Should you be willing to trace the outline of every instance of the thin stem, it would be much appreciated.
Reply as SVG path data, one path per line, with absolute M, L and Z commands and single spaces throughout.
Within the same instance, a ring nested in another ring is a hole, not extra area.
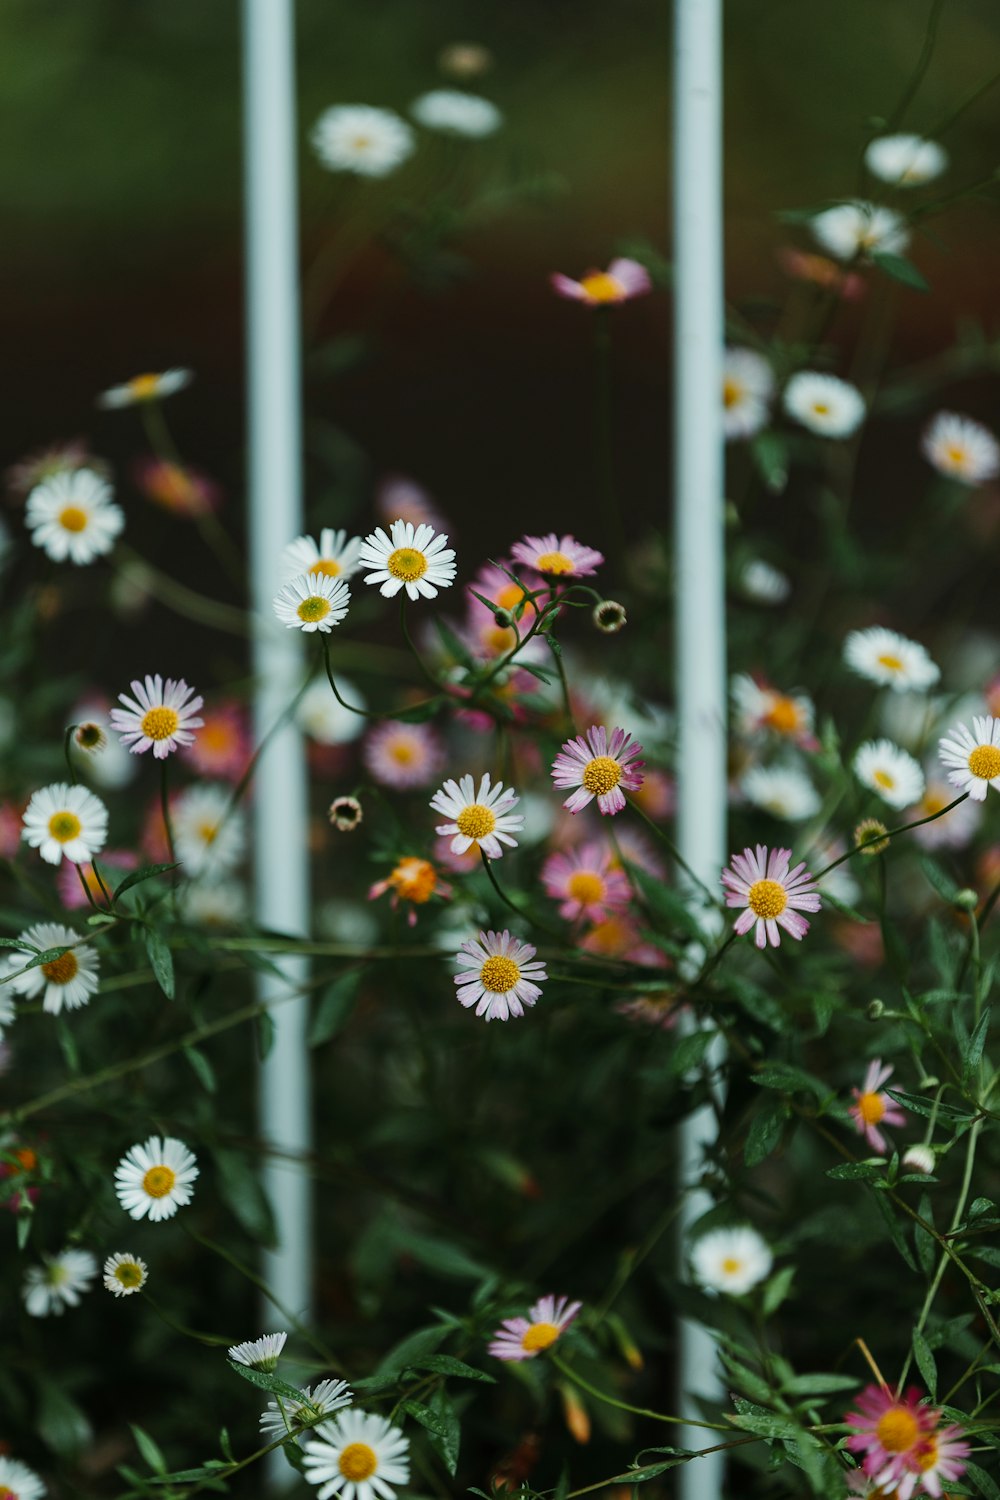
M 161 1319 L 166 1324 L 183 1335 L 203 1344 L 214 1347 L 228 1343 L 228 1340 L 220 1336 L 200 1332 L 189 1327 L 180 1322 L 169 1313 L 143 1288 L 140 1293 L 144 1300 Z
M 503 890 L 499 884 L 492 867 L 492 862 L 480 846 L 479 850 L 483 866 L 494 890 L 502 902 L 517 915 L 556 939 L 562 944 L 565 940 L 565 935 L 542 920 L 536 917 L 529 911 L 517 905 Z
M 715 895 L 711 889 L 693 870 L 661 827 L 655 823 L 630 794 L 625 793 L 626 799 L 632 809 L 646 824 L 654 835 L 663 843 L 674 862 L 683 870 L 688 877 L 703 893 L 714 907 L 724 910 L 722 901 Z
M 437 679 L 427 666 L 411 636 L 408 626 L 407 615 L 407 595 L 404 588 L 400 594 L 400 624 L 405 640 L 423 675 L 435 689 L 439 689 L 440 685 Z
M 620 1400 L 597 1388 L 567 1365 L 558 1354 L 550 1353 L 549 1357 L 551 1364 L 577 1386 L 606 1404 L 629 1413 L 680 1426 L 688 1425 L 718 1431 L 731 1431 L 727 1424 L 715 1423 L 661 1413 L 650 1409 L 641 1408 Z
M 922 49 L 914 72 L 899 101 L 889 117 L 884 133 L 890 134 L 897 130 L 909 106 L 916 94 L 930 65 L 936 42 L 938 26 L 945 0 L 933 0 L 930 11 Z
M 828 864 L 814 878 L 817 882 L 842 863 L 867 849 L 912 829 L 934 821 L 945 815 L 966 800 L 970 794 L 965 791 L 951 803 L 937 812 L 915 821 L 873 835 Z
M 177 859 L 169 804 L 168 785 L 168 760 L 165 756 L 160 763 L 161 776 L 160 781 L 160 798 L 161 810 L 169 853 L 170 861 L 176 865 Z M 172 872 L 172 878 L 176 881 L 176 872 Z

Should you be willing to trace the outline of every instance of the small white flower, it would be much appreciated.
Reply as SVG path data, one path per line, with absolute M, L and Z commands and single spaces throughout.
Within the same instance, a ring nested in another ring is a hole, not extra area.
M 697 1239 L 691 1251 L 692 1269 L 696 1280 L 707 1289 L 735 1296 L 744 1295 L 769 1275 L 773 1262 L 773 1256 L 767 1244 L 757 1232 L 748 1226 L 714 1230 Z
M 152 748 L 155 759 L 162 759 L 175 750 L 193 743 L 195 737 L 192 731 L 203 726 L 203 720 L 196 715 L 203 703 L 201 695 L 195 696 L 185 680 L 162 679 L 160 674 L 146 675 L 143 682 L 136 680 L 131 681 L 132 698 L 121 692 L 119 699 L 125 709 L 113 709 L 110 716 L 113 727 L 132 754 L 141 754 Z
M 909 1147 L 903 1155 L 902 1162 L 904 1169 L 924 1175 L 932 1175 L 935 1168 L 936 1158 L 934 1150 L 928 1145 L 919 1144 Z
M 520 942 L 505 929 L 502 933 L 487 931 L 463 943 L 455 957 L 457 972 L 454 977 L 458 999 L 465 1008 L 476 1007 L 476 1015 L 490 1020 L 524 1016 L 524 1006 L 533 1007 L 541 992 L 539 984 L 547 979 L 544 964 L 532 961 L 537 950 L 533 945 Z
M 746 561 L 739 576 L 739 583 L 745 595 L 755 603 L 770 605 L 777 605 L 786 601 L 791 591 L 791 583 L 787 576 L 761 558 Z
M 165 398 L 187 387 L 193 379 L 193 374 L 189 369 L 173 368 L 164 372 L 141 374 L 120 385 L 108 389 L 97 398 L 97 406 L 107 409 L 120 408 Z
M 98 989 L 99 959 L 92 946 L 80 943 L 80 933 L 59 924 L 41 923 L 27 929 L 19 936 L 36 949 L 43 951 L 67 945 L 75 945 L 59 957 L 21 973 L 16 972 L 27 961 L 28 955 L 18 954 L 8 960 L 9 971 L 15 975 L 7 982 L 16 992 L 31 998 L 44 994 L 43 1011 L 56 1016 L 63 1008 L 74 1009 L 84 1006 Z
M 319 572 L 294 578 L 282 588 L 272 602 L 276 617 L 288 628 L 296 628 L 308 633 L 317 632 L 327 633 L 345 618 L 351 595 L 350 590 L 342 578 L 330 577 Z
M 858 201 L 839 204 L 812 217 L 810 228 L 820 246 L 839 259 L 849 261 L 876 253 L 903 253 L 909 242 L 909 234 L 902 216 L 887 208 L 867 202 Z
M 970 418 L 948 411 L 940 411 L 929 423 L 921 438 L 921 452 L 938 472 L 965 485 L 974 486 L 995 478 L 1000 474 L 1000 445 L 988 429 Z
M 48 863 L 58 865 L 64 856 L 72 863 L 89 863 L 104 846 L 107 838 L 108 812 L 102 801 L 84 787 L 55 782 L 34 792 L 24 813 L 22 838 Z
M 475 844 L 490 859 L 500 858 L 503 853 L 502 844 L 515 848 L 518 840 L 512 836 L 522 830 L 524 815 L 511 813 L 520 799 L 511 787 L 505 790 L 501 781 L 492 786 L 490 774 L 485 773 L 476 794 L 472 775 L 463 775 L 458 783 L 449 778 L 431 800 L 430 806 L 454 821 L 435 827 L 439 835 L 454 835 L 450 848 L 454 854 L 463 854 Z
M 5 1028 L 9 1026 L 15 1019 L 16 1009 L 12 996 L 9 992 L 10 986 L 1 986 L 0 991 L 0 1043 L 2 1043 Z M 1 1074 L 4 1068 L 0 1068 Z
M 897 692 L 922 691 L 932 686 L 940 678 L 940 671 L 923 646 L 891 630 L 878 626 L 851 632 L 845 637 L 843 652 L 845 662 L 855 672 L 880 686 L 888 686 Z
M 360 537 L 348 538 L 346 531 L 322 528 L 318 544 L 311 535 L 300 536 L 286 547 L 282 556 L 282 578 L 284 582 L 303 575 L 319 574 L 332 578 L 349 579 L 358 569 L 358 559 L 362 543 Z
M 318 117 L 311 134 L 311 142 L 322 165 L 333 171 L 347 171 L 357 175 L 378 178 L 388 175 L 405 161 L 415 150 L 414 131 L 400 116 L 389 110 L 363 105 L 341 105 L 328 108 Z
M 380 527 L 365 539 L 361 549 L 360 560 L 362 566 L 374 570 L 365 575 L 366 584 L 378 584 L 383 597 L 394 597 L 404 586 L 410 599 L 415 600 L 420 596 L 435 598 L 438 589 L 452 585 L 456 571 L 454 550 L 446 547 L 447 535 L 435 535 L 432 526 L 396 520 L 391 524 L 389 535 Z
M 723 430 L 727 440 L 751 437 L 767 424 L 770 404 L 775 391 L 775 378 L 771 366 L 765 357 L 750 348 L 726 348 L 723 363 Z
M 802 371 L 792 376 L 785 389 L 783 399 L 786 412 L 803 426 L 818 435 L 833 438 L 847 437 L 854 433 L 865 417 L 865 401 L 856 387 L 834 376 L 812 371 Z
M 107 1258 L 103 1268 L 103 1283 L 106 1289 L 117 1297 L 128 1296 L 140 1290 L 145 1284 L 148 1278 L 148 1268 L 145 1262 L 140 1258 L 128 1253 L 116 1252 Z
M 960 791 L 968 791 L 971 800 L 984 801 L 989 787 L 1000 790 L 1000 720 L 991 716 L 973 718 L 973 732 L 964 724 L 956 725 L 939 743 L 939 757 L 948 770 L 948 781 Z
M 919 763 L 905 751 L 886 739 L 865 742 L 858 748 L 853 761 L 854 772 L 863 785 L 868 787 L 890 806 L 897 809 L 904 809 L 918 800 L 924 793 L 924 775 Z
M 228 1349 L 228 1357 L 234 1362 L 266 1372 L 273 1372 L 288 1336 L 287 1332 L 262 1335 L 258 1340 L 244 1342 Z
M 173 1216 L 179 1207 L 188 1204 L 192 1195 L 192 1185 L 199 1173 L 195 1157 L 183 1143 L 175 1138 L 153 1136 L 144 1143 L 132 1146 L 117 1167 L 115 1173 L 115 1190 L 122 1207 L 136 1220 L 148 1215 L 151 1222 L 158 1222 Z
M 208 782 L 187 787 L 178 797 L 171 808 L 175 850 L 187 876 L 194 878 L 210 874 L 214 876 L 229 871 L 240 862 L 245 850 L 246 822 L 242 809 L 231 806 L 232 792 L 228 786 Z
M 36 1473 L 18 1460 L 0 1455 L 0 1496 L 11 1497 L 15 1500 L 38 1500 L 47 1493 L 45 1484 Z
M 935 820 L 913 829 L 912 836 L 925 849 L 950 848 L 963 848 L 971 842 L 980 825 L 981 813 L 977 804 L 971 797 L 941 816 L 934 817 L 956 799 L 956 791 L 945 781 L 937 778 L 932 770 L 928 777 L 924 796 L 906 814 L 906 822 L 931 817 Z
M 503 124 L 503 117 L 499 109 L 489 100 L 466 92 L 448 89 L 439 89 L 423 94 L 412 103 L 410 111 L 414 119 L 426 128 L 469 138 L 482 138 L 495 132 Z
M 350 711 L 335 698 L 325 675 L 321 675 L 311 683 L 299 701 L 295 714 L 296 722 L 303 732 L 322 745 L 337 745 L 350 743 L 360 737 L 367 725 L 363 713 Z M 354 684 L 338 674 L 336 679 L 339 692 L 346 702 L 360 710 L 367 709 L 367 701 Z
M 315 1425 L 314 1419 L 321 1415 L 326 1415 L 351 1404 L 354 1395 L 344 1380 L 324 1379 L 314 1387 L 305 1386 L 301 1392 L 301 1399 L 297 1401 L 282 1397 L 280 1403 L 276 1400 L 269 1401 L 267 1408 L 260 1418 L 260 1426 L 264 1440 L 269 1441 L 302 1431 L 304 1424 L 308 1424 L 307 1430 Z
M 311 1439 L 304 1444 L 304 1470 L 306 1481 L 319 1487 L 317 1500 L 328 1500 L 335 1496 L 340 1500 L 394 1500 L 394 1486 L 405 1485 L 409 1479 L 408 1441 L 399 1430 L 382 1417 L 352 1408 L 340 1413 L 322 1427 L 322 1439 Z
M 942 174 L 948 165 L 947 152 L 937 143 L 912 134 L 894 134 L 873 139 L 866 148 L 864 159 L 866 168 L 880 180 L 895 186 L 918 186 L 933 180 Z
M 22 1294 L 28 1314 L 35 1317 L 61 1315 L 66 1307 L 78 1305 L 81 1293 L 89 1291 L 89 1284 L 97 1273 L 97 1263 L 91 1252 L 67 1249 L 55 1256 L 42 1255 L 42 1265 L 29 1267 L 25 1274 Z
M 231 928 L 243 922 L 248 915 L 248 903 L 246 891 L 240 882 L 210 878 L 185 882 L 178 890 L 178 907 L 184 919 L 204 928 Z
M 84 565 L 109 552 L 124 525 L 124 512 L 112 500 L 112 489 L 101 476 L 87 468 L 57 473 L 32 490 L 26 502 L 25 523 L 32 534 L 33 544 L 43 549 L 53 561 Z
M 821 800 L 809 778 L 802 772 L 792 766 L 755 766 L 748 771 L 739 784 L 748 801 L 778 818 L 789 821 L 800 821 L 813 816 L 819 811 Z

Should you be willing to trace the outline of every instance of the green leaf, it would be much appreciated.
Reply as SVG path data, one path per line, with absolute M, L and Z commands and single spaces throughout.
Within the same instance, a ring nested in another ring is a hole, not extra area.
M 932 1400 L 936 1400 L 937 1386 L 937 1370 L 935 1358 L 923 1334 L 915 1330 L 912 1337 L 912 1344 L 915 1361 Z
M 406 1412 L 426 1430 L 432 1447 L 441 1459 L 450 1475 L 454 1476 L 457 1466 L 460 1438 L 460 1424 L 450 1401 L 443 1390 L 437 1393 L 434 1403 L 430 1405 L 411 1400 L 404 1400 L 401 1404 L 401 1409 Z
M 242 1152 L 216 1147 L 211 1153 L 218 1169 L 217 1184 L 219 1195 L 252 1240 L 268 1248 L 276 1244 L 276 1231 L 271 1207 L 262 1187 L 257 1173 Z
M 143 930 L 143 934 L 146 951 L 155 977 L 164 995 L 170 1000 L 175 999 L 175 983 L 173 959 L 168 943 L 157 928 L 149 927 Z
M 752 1075 L 750 1081 L 760 1087 L 778 1090 L 791 1094 L 804 1091 L 810 1092 L 819 1100 L 825 1100 L 830 1092 L 827 1085 L 812 1075 L 794 1066 L 785 1064 L 773 1064 L 762 1069 Z
M 875 1180 L 882 1181 L 884 1177 L 884 1167 L 866 1162 L 852 1162 L 841 1164 L 827 1170 L 825 1175 L 836 1180 L 857 1180 L 870 1181 Z
M 888 1230 L 890 1239 L 909 1268 L 916 1272 L 918 1268 L 911 1251 L 904 1238 L 893 1209 L 887 1200 L 885 1194 L 877 1192 L 873 1194 L 875 1202 Z
M 694 1031 L 680 1039 L 672 1050 L 666 1070 L 673 1076 L 678 1077 L 697 1067 L 703 1061 L 717 1034 L 713 1029 L 707 1028 Z
M 950 905 L 954 904 L 955 898 L 958 894 L 959 888 L 938 862 L 924 854 L 920 856 L 919 862 L 924 874 L 934 889 L 941 898 Z
M 394 1347 L 382 1360 L 375 1373 L 381 1376 L 399 1373 L 417 1360 L 436 1351 L 450 1330 L 439 1324 L 414 1332 Z
M 214 1093 L 218 1087 L 213 1067 L 206 1056 L 194 1046 L 186 1046 L 183 1050 L 186 1058 L 204 1089 L 209 1093 Z
M 142 1458 L 155 1473 L 162 1475 L 167 1474 L 167 1465 L 161 1451 L 155 1442 L 141 1427 L 130 1423 L 130 1428 Z
M 438 712 L 444 700 L 443 695 L 438 695 L 411 706 L 395 710 L 393 716 L 396 721 L 408 723 L 421 723 L 430 719 Z
M 754 1167 L 766 1159 L 774 1150 L 780 1142 L 788 1116 L 787 1108 L 778 1100 L 766 1100 L 756 1113 L 751 1123 L 744 1149 L 744 1162 L 749 1167 Z
M 149 879 L 179 867 L 178 863 L 162 863 L 142 867 L 128 874 L 115 888 L 112 894 L 115 901 L 126 891 Z
M 343 1028 L 353 1011 L 359 987 L 364 974 L 364 968 L 355 968 L 338 977 L 323 993 L 316 1003 L 308 1035 L 308 1047 L 314 1048 L 324 1044 Z
M 1000 1500 L 1000 1489 L 992 1478 L 976 1464 L 966 1461 L 965 1476 L 973 1481 L 977 1486 L 982 1496 L 986 1497 L 986 1500 Z
M 795 1266 L 787 1266 L 778 1271 L 766 1284 L 763 1300 L 763 1312 L 765 1317 L 770 1317 L 787 1298 L 790 1292 L 795 1273 Z
M 254 1030 L 258 1057 L 261 1062 L 265 1061 L 271 1051 L 274 1044 L 276 1033 L 275 1023 L 269 1012 L 263 1011 L 257 1016 Z
M 673 1450 L 676 1456 L 665 1459 L 657 1463 L 629 1470 L 628 1475 L 629 1482 L 635 1484 L 644 1482 L 656 1477 L 667 1470 L 687 1461 L 688 1455 L 681 1451 Z
M 814 1396 L 855 1389 L 859 1383 L 857 1377 L 844 1375 L 817 1373 L 793 1377 L 782 1384 L 782 1392 L 794 1396 Z
M 93 1441 L 93 1432 L 89 1420 L 79 1406 L 59 1386 L 40 1379 L 38 1383 L 39 1398 L 35 1414 L 37 1431 L 45 1443 L 61 1457 L 72 1457 Z
M 760 1414 L 756 1412 L 741 1413 L 734 1418 L 731 1414 L 729 1419 L 735 1427 L 768 1438 L 784 1438 L 799 1439 L 803 1434 L 800 1424 L 791 1417 L 771 1412 Z
M 889 277 L 901 284 L 924 293 L 929 292 L 930 287 L 922 273 L 905 257 L 887 252 L 875 252 L 872 256 L 873 263 Z
M 25 941 L 20 938 L 15 939 L 3 937 L 0 937 L 0 947 L 13 949 L 38 955 L 40 951 L 35 945 Z
M 988 1006 L 984 1011 L 972 1034 L 967 1046 L 962 1050 L 963 1074 L 963 1081 L 967 1082 L 981 1061 L 989 1028 L 991 1015 L 991 1010 Z
M 462 1361 L 447 1354 L 432 1354 L 411 1362 L 413 1368 L 482 1382 L 496 1383 L 496 1377 L 470 1366 Z
M 232 1370 L 251 1384 L 270 1393 L 298 1403 L 302 1401 L 303 1397 L 301 1389 L 287 1383 L 272 1372 L 265 1372 L 231 1360 L 226 1361 Z M 212 1461 L 214 1466 L 220 1461 Z
M 786 488 L 789 470 L 789 447 L 787 439 L 783 434 L 772 431 L 765 431 L 757 434 L 750 446 L 755 466 L 766 488 L 773 494 L 781 494 Z

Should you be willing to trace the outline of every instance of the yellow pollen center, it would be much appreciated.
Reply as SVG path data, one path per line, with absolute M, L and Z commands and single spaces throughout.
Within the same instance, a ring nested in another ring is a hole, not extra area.
M 860 1114 L 866 1125 L 877 1125 L 883 1118 L 886 1106 L 881 1095 L 874 1092 L 867 1092 L 860 1095 L 857 1106 Z
M 511 959 L 500 955 L 492 955 L 483 963 L 480 973 L 480 980 L 484 988 L 492 993 L 504 994 L 512 990 L 520 980 L 521 972 L 517 963 Z
M 920 1430 L 916 1417 L 907 1409 L 895 1405 L 881 1417 L 876 1426 L 876 1436 L 887 1453 L 902 1453 L 913 1446 L 920 1434 Z
M 986 780 L 992 780 L 1000 775 L 1000 747 L 992 745 L 979 745 L 968 756 L 968 768 L 974 776 Z
M 316 623 L 322 620 L 330 611 L 331 607 L 328 600 L 319 595 L 313 595 L 302 601 L 297 608 L 298 617 L 305 623 Z
M 338 1467 L 343 1477 L 348 1480 L 357 1482 L 369 1479 L 377 1471 L 377 1458 L 375 1452 L 369 1445 L 362 1442 L 355 1442 L 347 1445 L 341 1452 L 338 1459 Z
M 310 565 L 309 571 L 314 574 L 318 574 L 329 577 L 336 577 L 340 575 L 342 571 L 340 564 L 336 561 L 332 559 L 321 559 Z
M 553 551 L 542 554 L 538 557 L 535 565 L 540 572 L 560 575 L 572 573 L 575 568 L 573 561 L 565 554 L 559 551 Z
M 769 920 L 777 918 L 787 907 L 787 895 L 784 887 L 780 882 L 768 879 L 760 879 L 750 886 L 747 896 L 748 905 L 756 916 Z
M 77 838 L 82 830 L 81 822 L 76 815 L 68 811 L 61 811 L 54 814 L 49 820 L 48 829 L 51 836 L 60 843 L 65 844 Z
M 80 966 L 75 955 L 68 951 L 58 958 L 41 965 L 41 970 L 46 979 L 53 983 L 60 985 L 68 984 L 76 975 Z
M 142 374 L 131 379 L 128 383 L 128 388 L 134 399 L 139 400 L 151 399 L 156 396 L 160 382 L 160 377 L 156 374 Z
M 812 403 L 812 410 L 815 415 L 822 416 L 828 415 L 830 411 L 829 403 L 817 401 Z
M 584 788 L 593 794 L 600 796 L 608 793 L 619 784 L 622 773 L 621 765 L 611 756 L 599 756 L 590 760 L 583 771 L 581 781 Z
M 570 897 L 584 905 L 596 904 L 601 901 L 605 893 L 605 886 L 604 881 L 600 875 L 594 872 L 586 871 L 578 871 L 570 875 L 567 881 L 567 892 Z
M 948 461 L 957 468 L 961 468 L 965 466 L 967 459 L 967 454 L 964 449 L 955 445 L 945 448 L 945 456 Z
M 205 844 L 211 844 L 214 840 L 218 831 L 218 824 L 206 821 L 200 824 L 198 828 L 198 833 L 200 837 Z
M 540 1322 L 531 1325 L 522 1336 L 521 1347 L 526 1350 L 533 1351 L 546 1349 L 556 1342 L 560 1335 L 559 1327 L 550 1323 Z
M 160 1164 L 148 1170 L 143 1177 L 143 1189 L 150 1197 L 158 1199 L 166 1196 L 173 1188 L 177 1177 L 171 1168 Z
M 724 1273 L 731 1276 L 739 1273 L 743 1268 L 743 1263 L 738 1257 L 728 1256 L 723 1259 L 721 1264 L 721 1268 Z
M 225 720 L 209 720 L 202 729 L 200 736 L 201 748 L 222 751 L 236 747 L 236 737 L 231 725 Z
M 178 729 L 180 721 L 178 713 L 174 709 L 159 705 L 147 711 L 141 720 L 140 727 L 144 736 L 155 742 L 163 741 L 171 737 Z
M 616 302 L 622 300 L 623 294 L 623 287 L 617 279 L 603 272 L 596 272 L 582 278 L 580 284 L 584 291 L 589 302 L 603 304 Z
M 895 778 L 889 773 L 882 769 L 876 769 L 873 773 L 873 779 L 877 785 L 886 790 L 892 790 L 896 784 Z
M 18 1500 L 18 1498 L 14 1491 L 5 1486 L 0 1485 L 0 1500 Z
M 114 1275 L 121 1285 L 129 1288 L 140 1286 L 142 1279 L 142 1270 L 136 1263 L 124 1263 L 115 1268 Z
M 390 757 L 393 761 L 402 766 L 406 766 L 412 764 L 415 758 L 415 752 L 413 744 L 406 740 L 398 740 L 392 744 L 389 751 Z
M 784 733 L 788 734 L 793 732 L 800 726 L 800 713 L 794 701 L 786 696 L 777 696 L 764 717 L 764 722 L 778 733 Z
M 436 870 L 430 862 L 414 857 L 402 859 L 389 877 L 389 883 L 397 891 L 400 896 L 416 904 L 425 904 L 433 893 L 436 882 Z
M 351 144 L 355 150 L 362 151 L 367 150 L 371 145 L 371 137 L 360 134 L 352 138 Z
M 525 592 L 520 586 L 514 583 L 510 583 L 503 587 L 493 596 L 497 607 L 513 612 L 525 598 Z M 529 609 L 533 610 L 533 605 L 529 603 Z
M 489 808 L 481 804 L 473 803 L 463 809 L 456 818 L 456 825 L 461 835 L 476 840 L 482 839 L 493 833 L 496 826 L 496 818 Z
M 737 405 L 743 399 L 744 393 L 742 384 L 728 377 L 723 384 L 723 405 L 727 410 Z
M 904 664 L 902 660 L 897 656 L 890 653 L 882 653 L 877 658 L 877 663 L 890 671 L 899 672 L 903 670 Z
M 395 549 L 388 559 L 385 567 L 393 577 L 404 582 L 412 582 L 421 578 L 427 569 L 427 560 L 423 553 L 417 549 L 404 547 Z
M 917 1453 L 911 1456 L 911 1461 L 921 1473 L 926 1472 L 934 1467 L 938 1461 L 939 1447 L 936 1435 L 930 1433 L 921 1445 Z
M 921 805 L 921 809 L 928 817 L 940 813 L 947 804 L 945 800 L 941 795 L 928 792 L 923 799 Z
M 78 506 L 70 505 L 63 508 L 59 515 L 59 523 L 64 530 L 75 533 L 83 532 L 87 526 L 89 517 L 86 511 Z
M 496 654 L 504 653 L 513 648 L 517 640 L 513 629 L 496 626 L 491 626 L 482 633 L 482 643 Z

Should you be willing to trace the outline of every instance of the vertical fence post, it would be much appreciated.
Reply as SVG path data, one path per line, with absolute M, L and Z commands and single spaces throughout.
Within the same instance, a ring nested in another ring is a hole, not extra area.
M 725 736 L 726 713 L 723 536 L 724 451 L 721 418 L 722 355 L 724 338 L 723 295 L 721 120 L 722 112 L 722 49 L 721 0 L 675 0 L 673 158 L 674 336 L 674 488 L 676 660 L 678 719 L 678 844 L 684 858 L 697 876 L 714 889 L 725 857 L 726 811 Z M 695 1415 L 691 1396 L 719 1396 L 714 1340 L 704 1327 L 684 1319 L 680 1328 L 680 1379 L 686 1414 Z M 714 1137 L 714 1113 L 707 1107 L 686 1120 L 681 1129 L 679 1169 L 684 1186 L 698 1177 L 705 1143 Z M 723 1472 L 721 1454 L 682 1466 L 679 1482 L 680 1500 L 718 1500 Z M 707 1195 L 697 1191 L 686 1196 L 680 1234 L 710 1206 Z M 705 1447 L 703 1429 L 684 1428 L 680 1435 L 684 1447 Z
M 258 744 L 284 713 L 302 669 L 298 633 L 279 629 L 270 603 L 277 590 L 276 562 L 285 546 L 302 531 L 301 468 L 301 378 L 300 374 L 294 44 L 294 0 L 243 0 L 244 80 L 244 143 L 249 510 L 248 525 L 252 605 L 257 624 L 253 644 L 255 740 Z M 286 723 L 268 745 L 260 761 L 252 792 L 256 919 L 262 926 L 288 934 L 306 935 L 308 918 L 307 807 L 304 749 L 297 729 Z M 260 1133 L 265 1143 L 292 1158 L 310 1150 L 310 1104 L 305 1001 L 286 997 L 305 978 L 302 960 L 282 959 L 282 975 L 258 974 L 259 998 L 273 1002 L 273 1045 L 261 1068 L 259 1102 Z M 264 1257 L 263 1276 L 280 1301 L 299 1317 L 307 1314 L 311 1285 L 311 1191 L 307 1170 L 278 1154 L 264 1166 L 264 1186 L 274 1208 L 280 1243 Z M 269 1307 L 265 1327 L 281 1327 L 279 1316 Z

